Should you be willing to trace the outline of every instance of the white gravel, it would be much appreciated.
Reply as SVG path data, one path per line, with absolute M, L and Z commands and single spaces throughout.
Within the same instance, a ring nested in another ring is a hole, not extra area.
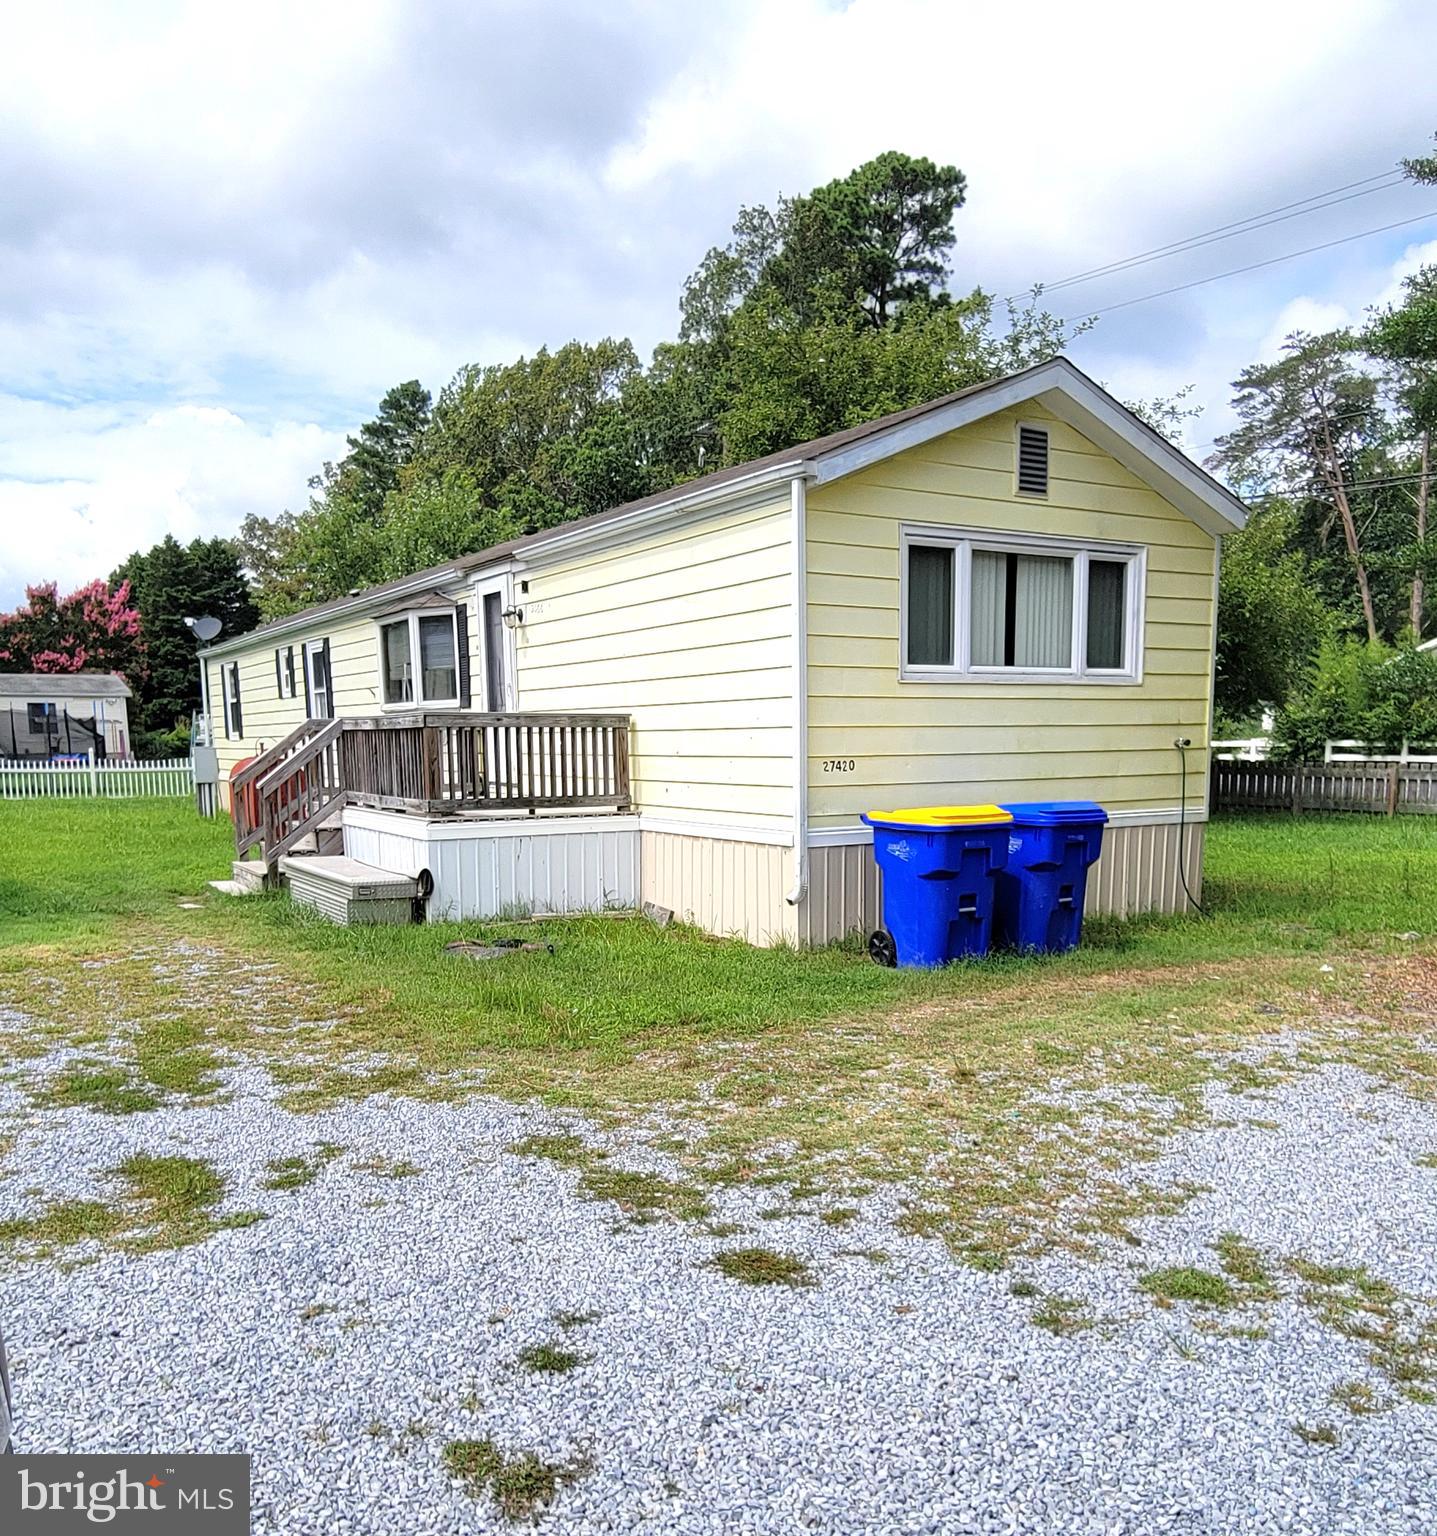
M 1156 1264 L 1215 1264 L 1209 1245 L 1222 1231 L 1240 1231 L 1268 1253 L 1364 1264 L 1407 1292 L 1437 1295 L 1437 1171 L 1413 1160 L 1437 1148 L 1437 1113 L 1342 1068 L 1302 1077 L 1274 1092 L 1213 1100 L 1228 1126 L 1183 1134 L 1134 1178 L 1211 1185 L 1177 1215 L 1140 1223 L 1141 1244 L 1090 1262 L 1056 1254 L 1019 1270 L 1047 1291 L 1087 1299 L 1099 1326 L 1058 1338 L 1032 1324 L 1035 1301 L 1009 1295 L 1014 1275 L 958 1267 L 940 1244 L 898 1236 L 879 1210 L 840 1230 L 807 1218 L 758 1220 L 772 1191 L 721 1192 L 715 1216 L 750 1229 L 724 1240 L 678 1224 L 624 1225 L 614 1207 L 579 1197 L 573 1172 L 504 1150 L 519 1137 L 576 1123 L 481 1097 L 453 1107 L 378 1097 L 304 1118 L 281 1109 L 263 1072 L 228 1070 L 228 1102 L 122 1117 L 29 1108 L 15 1084 L 0 1092 L 0 1129 L 17 1135 L 0 1180 L 0 1218 L 105 1187 L 97 1175 L 137 1149 L 208 1157 L 230 1180 L 229 1209 L 263 1207 L 270 1219 L 189 1248 L 133 1258 L 107 1251 L 83 1267 L 0 1259 L 4 1332 L 12 1353 L 22 1450 L 252 1452 L 257 1533 L 459 1533 L 506 1528 L 486 1496 L 475 1500 L 443 1472 L 446 1441 L 486 1437 L 576 1469 L 539 1526 L 558 1532 L 1104 1533 L 1293 1533 L 1362 1536 L 1437 1531 L 1437 1409 L 1398 1399 L 1368 1364 L 1362 1347 L 1327 1330 L 1294 1295 L 1236 1320 L 1269 1323 L 1265 1340 L 1203 1334 L 1191 1308 L 1157 1309 L 1135 1282 Z M 819 1280 L 807 1290 L 740 1287 L 703 1263 L 714 1251 L 749 1242 L 802 1254 Z M 265 1162 L 326 1140 L 346 1147 L 312 1184 L 291 1193 L 264 1190 Z M 513 1363 L 524 1346 L 558 1339 L 590 1358 L 569 1375 L 534 1376 Z M 1328 1401 L 1336 1384 L 1372 1380 L 1392 1406 L 1359 1419 Z M 352 1166 L 374 1156 L 417 1163 L 420 1175 L 394 1180 Z M 1304 1444 L 1293 1422 L 1334 1424 L 1337 1447 Z M 564 1333 L 552 1319 L 557 1310 L 597 1312 L 598 1320 Z M 888 1265 L 844 1251 L 886 1248 Z

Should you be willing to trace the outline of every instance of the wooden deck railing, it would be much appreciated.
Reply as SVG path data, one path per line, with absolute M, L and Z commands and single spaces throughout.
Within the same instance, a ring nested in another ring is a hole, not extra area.
M 311 721 L 254 761 L 231 781 L 238 851 L 259 845 L 268 865 L 346 803 L 430 815 L 472 811 L 536 812 L 553 809 L 627 810 L 631 804 L 627 715 L 567 715 L 452 712 Z

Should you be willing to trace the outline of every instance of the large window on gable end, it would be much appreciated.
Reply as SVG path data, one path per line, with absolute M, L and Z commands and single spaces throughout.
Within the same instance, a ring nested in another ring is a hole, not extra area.
M 912 680 L 974 679 L 1136 681 L 1142 673 L 1138 639 L 1143 557 L 1140 548 L 1030 536 L 904 529 L 902 544 L 904 645 L 901 675 Z

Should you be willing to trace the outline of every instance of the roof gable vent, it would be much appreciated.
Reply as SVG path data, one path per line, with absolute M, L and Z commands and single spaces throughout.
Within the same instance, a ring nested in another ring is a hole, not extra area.
M 1046 428 L 1019 425 L 1017 441 L 1017 488 L 1020 495 L 1047 496 L 1049 487 L 1049 436 Z

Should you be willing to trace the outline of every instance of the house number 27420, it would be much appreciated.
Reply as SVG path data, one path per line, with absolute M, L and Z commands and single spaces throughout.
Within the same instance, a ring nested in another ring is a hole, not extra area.
M 822 760 L 822 769 L 824 773 L 846 774 L 856 770 L 856 760 L 852 758 L 835 758 Z

